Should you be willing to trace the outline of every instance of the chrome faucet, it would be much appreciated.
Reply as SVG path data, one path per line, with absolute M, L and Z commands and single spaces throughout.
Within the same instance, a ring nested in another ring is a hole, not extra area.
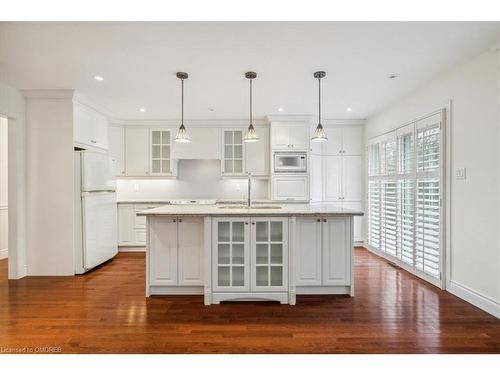
M 251 173 L 247 172 L 248 180 L 248 190 L 247 205 L 249 209 L 251 206 L 251 184 L 252 180 L 251 177 Z

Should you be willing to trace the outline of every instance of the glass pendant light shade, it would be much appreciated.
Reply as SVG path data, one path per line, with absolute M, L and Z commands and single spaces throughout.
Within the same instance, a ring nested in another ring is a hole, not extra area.
M 180 143 L 188 143 L 190 142 L 190 138 L 184 125 L 184 80 L 188 78 L 188 74 L 183 72 L 177 72 L 176 76 L 181 80 L 181 124 L 175 138 L 175 142 Z
M 254 72 L 248 72 L 244 74 L 246 78 L 249 79 L 250 85 L 250 102 L 249 100 L 250 108 L 250 124 L 244 138 L 244 142 L 258 142 L 259 138 L 252 123 L 253 118 L 252 111 L 252 80 L 256 78 L 257 74 Z
M 326 76 L 326 72 L 322 71 L 318 71 L 314 73 L 314 78 L 318 78 L 318 124 L 311 139 L 311 141 L 316 142 L 324 142 L 328 140 L 328 138 L 323 127 L 321 123 L 321 79 L 325 77 Z
M 180 126 L 175 138 L 175 141 L 179 143 L 188 143 L 190 142 L 190 138 L 188 134 L 184 125 L 183 124 Z
M 259 138 L 257 134 L 253 125 L 251 124 L 250 124 L 244 138 L 245 143 L 246 142 L 258 142 L 259 140 Z
M 318 125 L 315 130 L 312 138 L 310 139 L 314 142 L 326 142 L 328 139 L 323 127 L 321 124 L 318 124 Z

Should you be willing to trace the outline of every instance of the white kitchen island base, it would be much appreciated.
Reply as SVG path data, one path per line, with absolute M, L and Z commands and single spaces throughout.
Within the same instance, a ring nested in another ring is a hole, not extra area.
M 363 214 L 322 205 L 314 211 L 311 205 L 286 205 L 286 209 L 240 209 L 212 207 L 194 207 L 191 212 L 184 207 L 165 206 L 139 213 L 147 218 L 146 296 L 157 295 L 204 295 L 204 303 L 208 305 L 228 301 L 275 301 L 285 304 L 296 304 L 296 294 L 343 294 L 354 295 L 353 252 L 353 216 Z

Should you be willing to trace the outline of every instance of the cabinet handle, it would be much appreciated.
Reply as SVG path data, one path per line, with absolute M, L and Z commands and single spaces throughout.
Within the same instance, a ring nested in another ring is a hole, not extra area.
M 327 219 L 325 218 L 324 217 L 323 222 L 327 222 Z
M 245 225 L 248 225 L 248 222 L 245 222 Z
M 317 222 L 321 222 L 321 219 L 319 218 L 318 217 Z
M 182 222 L 182 219 L 178 219 L 178 222 Z
M 174 224 L 177 220 L 175 219 L 173 219 Z
M 255 222 L 252 222 L 252 225 L 255 225 Z

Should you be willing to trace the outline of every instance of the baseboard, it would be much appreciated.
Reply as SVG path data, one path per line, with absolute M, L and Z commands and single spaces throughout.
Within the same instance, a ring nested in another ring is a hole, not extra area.
M 8 257 L 8 249 L 2 249 L 4 250 L 0 250 L 0 260 L 3 259 L 9 258 Z
M 119 252 L 144 252 L 146 251 L 146 247 L 144 246 L 119 246 L 118 249 Z
M 450 281 L 447 291 L 453 294 L 471 304 L 483 310 L 499 319 L 500 319 L 500 303 L 473 290 L 463 285 L 454 281 Z

